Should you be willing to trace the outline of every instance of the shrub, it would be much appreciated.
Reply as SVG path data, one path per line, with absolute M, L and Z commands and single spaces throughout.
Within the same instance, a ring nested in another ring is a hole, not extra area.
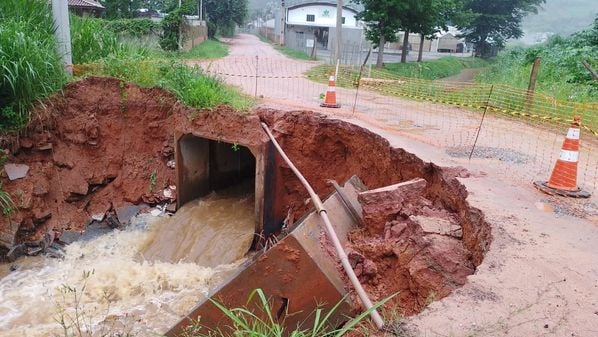
M 136 18 L 132 19 L 120 19 L 116 20 L 104 21 L 105 28 L 115 33 L 120 34 L 128 35 L 132 36 L 137 37 L 158 33 L 161 28 L 159 24 L 147 18 Z
M 163 32 L 159 42 L 160 46 L 163 50 L 170 51 L 175 51 L 179 49 L 180 26 L 181 26 L 183 21 L 182 13 L 183 12 L 179 9 L 170 13 L 163 19 L 162 24 L 162 28 Z

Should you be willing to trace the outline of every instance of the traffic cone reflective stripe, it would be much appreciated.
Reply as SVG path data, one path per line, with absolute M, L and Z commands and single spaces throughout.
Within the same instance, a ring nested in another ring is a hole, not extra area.
M 324 102 L 320 104 L 322 107 L 333 108 L 340 108 L 340 104 L 337 104 L 336 99 L 336 92 L 335 77 L 330 75 L 329 80 L 328 89 L 326 93 Z
M 580 138 L 580 116 L 575 116 L 572 124 L 563 143 L 559 157 L 556 163 L 550 178 L 548 182 L 534 182 L 535 186 L 542 191 L 549 194 L 555 194 L 574 197 L 582 197 L 586 198 L 590 196 L 589 192 L 582 191 L 577 185 L 577 167 L 579 158 Z

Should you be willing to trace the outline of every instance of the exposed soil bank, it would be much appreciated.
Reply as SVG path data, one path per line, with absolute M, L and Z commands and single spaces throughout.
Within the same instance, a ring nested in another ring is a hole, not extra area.
M 467 191 L 454 175 L 464 173 L 454 169 L 445 170 L 431 163 L 426 163 L 414 155 L 400 149 L 391 148 L 385 139 L 360 127 L 342 121 L 324 118 L 320 115 L 309 112 L 284 113 L 271 110 L 259 110 L 258 114 L 274 131 L 283 149 L 320 195 L 325 197 L 334 190 L 327 182 L 330 178 L 343 183 L 353 175 L 359 176 L 369 189 L 373 189 L 417 178 L 423 178 L 427 182 L 421 193 L 387 199 L 387 203 L 399 206 L 390 208 L 384 205 L 365 214 L 366 226 L 350 233 L 350 257 L 368 292 L 378 301 L 400 290 L 400 294 L 391 301 L 391 305 L 409 315 L 418 312 L 430 302 L 446 296 L 454 289 L 464 284 L 467 276 L 473 273 L 482 260 L 491 240 L 490 225 L 486 223 L 480 210 L 470 207 L 466 200 Z M 287 166 L 280 164 L 278 168 L 281 183 L 287 192 L 279 204 L 290 206 L 300 215 L 307 207 L 304 202 L 309 196 Z
M 46 102 L 46 119 L 32 124 L 25 137 L 4 140 L 1 147 L 10 149 L 8 162 L 28 165 L 30 169 L 26 178 L 10 181 L 3 172 L 0 179 L 19 207 L 8 222 L 8 217 L 0 217 L 0 241 L 5 247 L 2 256 L 13 244 L 52 239 L 66 229 L 82 230 L 92 217 L 100 217 L 128 203 L 154 204 L 173 199 L 162 191 L 175 183 L 175 170 L 168 167 L 173 157 L 175 132 L 186 133 L 196 130 L 222 140 L 242 139 L 245 144 L 258 146 L 267 138 L 259 124 L 260 118 L 271 127 L 284 149 L 320 195 L 324 197 L 332 192 L 328 179 L 343 182 L 355 174 L 371 189 L 422 177 L 427 182 L 416 193 L 398 194 L 384 199 L 390 207 L 366 207 L 367 200 L 363 199 L 366 225 L 350 233 L 351 260 L 367 290 L 377 300 L 400 290 L 391 304 L 407 314 L 418 313 L 429 301 L 443 297 L 462 284 L 481 262 L 491 240 L 490 229 L 479 210 L 470 207 L 466 200 L 467 192 L 455 177 L 455 170 L 444 170 L 401 149 L 393 149 L 385 139 L 360 127 L 309 112 L 286 113 L 265 109 L 244 117 L 224 106 L 211 112 L 191 109 L 179 104 L 172 95 L 158 89 L 144 89 L 112 79 L 89 78 L 66 86 L 63 93 Z M 296 220 L 308 211 L 307 193 L 286 165 L 278 158 L 271 167 L 275 175 L 276 199 L 271 206 L 281 219 L 289 214 Z

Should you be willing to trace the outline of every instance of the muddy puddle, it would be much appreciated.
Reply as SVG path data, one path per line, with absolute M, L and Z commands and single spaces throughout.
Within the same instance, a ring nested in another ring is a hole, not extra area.
M 189 203 L 173 216 L 156 218 L 142 214 L 125 230 L 111 232 L 88 241 L 75 242 L 67 246 L 64 260 L 40 257 L 21 259 L 11 265 L 4 265 L 1 272 L 5 275 L 0 281 L 0 336 L 42 336 L 63 335 L 64 331 L 59 322 L 63 319 L 71 326 L 78 310 L 82 329 L 92 332 L 86 335 L 121 332 L 142 336 L 162 334 L 241 263 L 251 244 L 254 229 L 253 216 L 253 196 L 246 194 L 230 193 L 215 194 Z

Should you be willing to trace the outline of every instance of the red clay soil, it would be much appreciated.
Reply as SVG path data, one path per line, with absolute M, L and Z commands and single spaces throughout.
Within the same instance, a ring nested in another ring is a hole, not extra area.
M 481 262 L 491 240 L 490 229 L 481 212 L 466 203 L 467 191 L 454 177 L 456 170 L 446 171 L 403 150 L 392 148 L 385 139 L 358 126 L 309 112 L 284 112 L 262 109 L 251 115 L 243 116 L 224 106 L 212 111 L 200 111 L 183 106 L 171 94 L 159 89 L 145 89 L 110 78 L 89 78 L 64 87 L 64 92 L 49 99 L 40 119 L 34 122 L 23 135 L 0 139 L 0 148 L 9 149 L 8 162 L 28 165 L 30 169 L 26 178 L 10 181 L 3 171 L 0 180 L 19 208 L 9 218 L 0 215 L 0 252 L 0 258 L 13 244 L 36 241 L 59 234 L 66 229 L 83 230 L 93 215 L 111 211 L 126 204 L 144 202 L 150 205 L 169 200 L 162 194 L 163 189 L 175 183 L 175 171 L 166 165 L 174 157 L 173 142 L 175 133 L 197 130 L 216 139 L 242 139 L 249 145 L 263 143 L 267 137 L 259 125 L 261 119 L 269 125 L 285 150 L 322 198 L 334 191 L 327 182 L 330 178 L 342 183 L 355 174 L 371 189 L 417 178 L 425 179 L 426 183 L 419 192 L 396 200 L 402 206 L 391 210 L 379 209 L 381 217 L 366 218 L 366 225 L 350 233 L 350 258 L 367 290 L 376 301 L 400 290 L 390 304 L 409 314 L 418 312 L 431 300 L 443 297 L 462 284 Z M 279 198 L 272 205 L 281 215 L 291 211 L 296 220 L 308 211 L 307 193 L 288 167 L 278 157 L 274 164 Z M 155 185 L 150 182 L 155 171 Z
M 0 148 L 9 149 L 8 163 L 28 164 L 30 170 L 25 178 L 9 182 L 5 173 L 0 171 L 3 189 L 9 192 L 19 209 L 8 217 L 0 216 L 0 261 L 11 245 L 24 242 L 33 244 L 48 236 L 53 237 L 65 229 L 83 230 L 94 214 L 102 214 L 128 204 L 146 203 L 150 205 L 169 200 L 163 194 L 164 188 L 175 184 L 175 170 L 167 167 L 167 163 L 174 158 L 174 129 L 201 128 L 216 137 L 221 134 L 239 134 L 253 141 L 267 136 L 261 130 L 257 116 L 244 117 L 224 106 L 214 111 L 199 111 L 180 104 L 173 95 L 160 89 L 146 89 L 109 78 L 88 78 L 68 85 L 61 93 L 44 102 L 45 109 L 38 109 L 42 118 L 33 122 L 20 137 L 13 136 L 0 139 Z M 155 184 L 150 183 L 155 172 Z
M 267 109 L 258 111 L 259 115 L 274 131 L 282 147 L 321 197 L 334 192 L 327 182 L 330 178 L 342 183 L 354 175 L 359 176 L 368 188 L 373 189 L 422 177 L 427 183 L 421 192 L 393 201 L 401 206 L 393 210 L 379 208 L 379 216 L 366 220 L 365 226 L 349 233 L 349 245 L 350 259 L 367 291 L 376 301 L 398 292 L 388 305 L 407 315 L 419 312 L 431 301 L 447 296 L 452 290 L 464 284 L 467 276 L 473 273 L 482 260 L 491 240 L 490 225 L 486 223 L 480 210 L 470 207 L 466 200 L 467 191 L 455 177 L 464 173 L 454 169 L 444 171 L 433 163 L 426 163 L 414 155 L 400 149 L 392 148 L 385 139 L 358 126 L 309 112 L 298 112 L 286 113 Z M 277 167 L 287 193 L 280 203 L 294 209 L 299 217 L 307 207 L 304 202 L 309 196 L 287 166 L 281 164 Z M 354 305 L 360 303 L 352 293 Z

